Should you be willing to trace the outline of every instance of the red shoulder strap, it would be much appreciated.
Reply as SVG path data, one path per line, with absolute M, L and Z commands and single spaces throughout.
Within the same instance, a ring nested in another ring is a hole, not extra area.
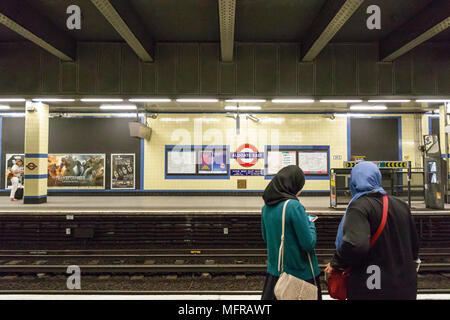
M 383 214 L 381 222 L 379 227 L 375 234 L 372 237 L 370 241 L 370 247 L 374 246 L 373 245 L 377 240 L 381 234 L 385 226 L 387 220 L 388 208 L 388 197 L 385 195 L 383 195 Z

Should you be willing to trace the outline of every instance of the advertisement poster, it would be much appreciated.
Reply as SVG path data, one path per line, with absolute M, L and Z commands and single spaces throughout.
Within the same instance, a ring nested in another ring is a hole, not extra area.
M 190 150 L 171 150 L 173 151 L 168 151 L 167 156 L 167 174 L 196 174 L 196 165 L 195 152 Z
M 22 163 L 24 163 L 24 154 L 6 154 L 6 159 L 5 164 L 6 162 L 5 175 L 5 189 L 11 189 L 11 180 L 7 178 L 7 174 L 10 169 L 11 169 L 13 165 L 15 165 L 17 160 L 22 160 Z M 23 174 L 19 179 L 19 183 L 23 185 Z
M 296 151 L 269 151 L 268 153 L 267 166 L 267 174 L 270 175 L 275 175 L 280 170 L 285 167 L 289 165 L 296 165 L 296 155 L 297 155 Z
M 105 189 L 105 179 L 104 175 L 105 167 L 105 154 L 54 154 L 48 156 L 48 187 L 56 189 L 66 188 L 75 189 L 73 188 L 88 189 Z
M 135 189 L 135 154 L 111 154 L 111 189 Z
M 227 166 L 226 162 L 227 158 L 226 151 L 219 149 L 221 150 L 214 149 L 216 150 L 209 150 L 199 151 L 199 174 L 227 174 Z
M 299 166 L 303 170 L 305 174 L 328 174 L 328 152 L 298 152 Z

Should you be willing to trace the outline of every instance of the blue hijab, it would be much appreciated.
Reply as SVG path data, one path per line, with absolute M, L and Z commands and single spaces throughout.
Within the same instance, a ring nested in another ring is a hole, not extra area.
M 352 170 L 349 183 L 350 185 L 350 190 L 353 197 L 347 206 L 347 210 L 352 202 L 364 195 L 377 192 L 385 195 L 386 193 L 382 186 L 382 178 L 381 173 L 379 169 L 374 163 L 367 161 L 363 161 L 355 166 Z M 341 220 L 339 225 L 335 243 L 337 250 L 341 247 L 343 240 L 343 228 L 346 212 Z

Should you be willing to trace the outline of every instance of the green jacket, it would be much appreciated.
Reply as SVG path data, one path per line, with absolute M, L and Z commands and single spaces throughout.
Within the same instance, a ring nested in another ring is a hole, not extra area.
M 312 263 L 314 271 L 314 278 L 320 274 L 317 258 L 315 253 L 316 235 L 316 231 L 314 223 L 310 221 L 302 204 L 298 201 L 294 200 L 290 200 L 286 208 L 285 233 L 284 266 L 285 272 L 303 280 L 308 280 L 313 278 L 306 252 L 310 253 Z M 267 272 L 275 276 L 279 276 L 278 267 L 278 259 L 282 228 L 282 213 L 284 201 L 274 206 L 269 206 L 265 205 L 262 209 L 262 220 L 261 222 L 263 239 L 267 244 L 268 257 Z

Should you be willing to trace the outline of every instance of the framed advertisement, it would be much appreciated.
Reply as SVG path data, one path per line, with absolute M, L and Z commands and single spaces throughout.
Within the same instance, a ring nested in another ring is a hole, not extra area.
M 210 145 L 206 146 L 192 145 L 165 145 L 165 179 L 229 179 L 230 170 L 229 161 L 229 150 L 228 146 L 218 146 Z
M 167 174 L 196 174 L 196 162 L 195 151 L 190 149 L 180 149 L 166 150 L 166 168 Z
M 136 189 L 135 182 L 135 154 L 111 154 L 111 189 Z
M 48 189 L 105 189 L 105 154 L 49 154 L 48 159 Z
M 11 180 L 7 178 L 8 172 L 16 163 L 16 161 L 21 160 L 24 165 L 24 154 L 6 154 L 5 165 L 5 189 L 11 189 L 12 183 L 11 185 Z M 23 185 L 24 180 L 23 182 L 24 177 L 22 173 L 19 179 L 19 183 Z

